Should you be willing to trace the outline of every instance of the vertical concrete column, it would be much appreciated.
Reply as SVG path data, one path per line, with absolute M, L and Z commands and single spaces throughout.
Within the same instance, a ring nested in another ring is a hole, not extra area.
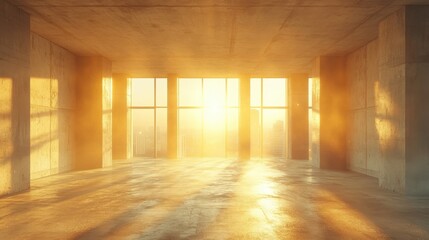
M 240 79 L 240 99 L 239 122 L 239 158 L 243 160 L 250 159 L 250 142 L 251 144 L 250 137 L 250 76 L 246 75 L 242 75 Z
M 288 88 L 288 97 L 289 99 L 288 104 L 289 112 L 288 110 L 289 130 L 289 149 L 288 153 L 290 159 L 298 159 L 307 160 L 309 159 L 308 130 L 309 123 L 308 122 L 308 74 L 292 74 L 288 80 L 289 85 Z
M 15 193 L 30 188 L 30 17 L 23 11 L 5 1 L 0 1 L 0 196 Z
M 315 65 L 313 71 L 313 94 L 312 145 L 312 157 L 313 165 L 321 168 L 342 170 L 346 168 L 346 114 L 347 108 L 345 66 L 345 59 L 342 57 L 327 57 L 323 56 L 316 59 Z
M 133 156 L 133 138 L 132 140 L 133 135 L 132 130 L 133 132 L 132 113 L 131 109 L 128 109 L 127 114 L 127 133 L 126 131 L 127 137 L 127 147 L 126 151 L 127 155 L 127 158 L 132 158 Z M 127 106 L 131 106 L 132 104 L 132 96 L 131 92 L 132 88 L 132 83 L 131 79 L 127 79 L 127 95 L 126 102 Z
M 125 74 L 113 74 L 113 93 L 112 116 L 112 158 L 115 159 L 127 159 L 127 135 L 129 126 L 128 125 L 128 107 L 127 100 L 128 76 Z
M 76 89 L 77 98 L 76 107 L 76 144 L 77 154 L 75 166 L 78 170 L 104 167 L 112 165 L 112 85 L 111 62 L 102 57 L 80 57 L 78 60 L 78 77 Z
M 173 74 L 169 74 L 167 82 L 167 90 L 168 94 L 167 99 L 167 156 L 169 159 L 173 159 L 177 158 L 177 127 L 178 121 L 177 114 L 177 107 L 178 103 L 177 96 L 177 75 Z
M 379 30 L 379 57 L 380 77 L 379 84 L 376 89 L 376 127 L 379 137 L 382 158 L 380 163 L 379 182 L 380 186 L 396 191 L 408 194 L 429 194 L 429 110 L 427 104 L 429 100 L 429 51 L 428 44 L 429 6 L 405 6 L 380 23 Z

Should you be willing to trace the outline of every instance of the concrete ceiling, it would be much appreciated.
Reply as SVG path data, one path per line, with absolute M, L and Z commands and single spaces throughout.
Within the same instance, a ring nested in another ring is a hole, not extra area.
M 376 38 L 379 21 L 406 4 L 429 4 L 429 0 L 202 0 L 198 1 L 182 0 L 9 0 L 14 4 L 19 6 L 31 14 L 31 29 L 40 35 L 68 49 L 78 55 L 101 55 L 113 61 L 113 72 L 121 72 L 143 77 L 164 76 L 172 72 L 186 77 L 206 76 L 221 77 L 238 76 L 242 73 L 248 73 L 254 76 L 281 76 L 293 72 L 307 72 L 314 58 L 320 55 L 344 55 Z

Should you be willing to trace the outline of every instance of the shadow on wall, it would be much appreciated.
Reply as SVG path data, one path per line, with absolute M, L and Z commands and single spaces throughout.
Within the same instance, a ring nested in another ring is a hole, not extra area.
M 54 174 L 71 170 L 73 165 L 74 153 L 74 128 L 76 61 L 75 56 L 66 50 L 41 37 L 34 33 L 31 33 L 30 66 L 30 110 L 31 114 L 30 123 L 31 149 L 30 161 L 31 179 L 38 178 Z
M 20 79 L 0 76 L 0 164 L 0 195 L 9 194 L 24 190 L 29 188 L 29 167 L 28 163 L 29 153 L 29 112 L 28 105 L 29 95 L 28 86 L 24 77 Z
M 0 144 L 1 148 L 0 153 L 0 174 L 1 178 L 0 189 L 0 194 L 4 194 L 10 192 L 12 185 L 12 161 L 15 149 L 12 134 L 12 116 L 13 118 L 12 109 L 12 103 L 13 83 L 12 79 L 8 78 L 0 78 L 0 88 L 1 92 L 0 97 Z
M 38 178 L 71 170 L 74 151 L 73 132 L 73 108 L 66 106 L 61 106 L 62 99 L 66 92 L 70 87 L 74 88 L 74 86 L 60 86 L 63 84 L 68 84 L 53 78 L 39 78 L 31 77 L 30 82 L 30 107 L 31 111 L 30 120 L 31 151 L 30 155 L 31 179 Z

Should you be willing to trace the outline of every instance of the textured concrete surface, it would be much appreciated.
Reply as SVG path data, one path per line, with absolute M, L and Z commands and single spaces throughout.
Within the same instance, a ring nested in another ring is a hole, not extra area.
M 167 140 L 167 155 L 169 159 L 174 159 L 178 157 L 178 150 L 177 152 L 178 144 L 178 128 L 177 130 L 178 122 L 178 115 L 177 111 L 178 101 L 177 78 L 177 75 L 173 74 L 169 74 L 167 81 L 167 102 L 168 106 L 167 111 L 167 135 L 168 133 Z
M 4 1 L 0 1 L 0 195 L 8 194 L 28 189 L 30 182 L 30 91 L 29 73 L 30 71 L 30 18 L 25 12 L 15 7 Z
M 112 159 L 127 159 L 127 138 L 128 128 L 132 126 L 128 126 L 128 105 L 127 101 L 128 79 L 126 74 L 113 74 L 112 79 L 112 89 L 113 93 L 112 104 Z
M 346 147 L 347 105 L 346 66 L 344 57 L 326 56 L 316 58 L 312 72 L 313 84 L 312 97 L 313 101 L 312 126 L 312 157 L 313 165 L 317 167 L 331 169 L 346 169 Z
M 78 57 L 78 72 L 79 76 L 76 86 L 76 130 L 75 134 L 76 140 L 76 151 L 79 152 L 79 158 L 76 159 L 75 166 L 78 169 L 88 169 L 109 166 L 112 164 L 112 82 L 111 63 L 103 57 Z
M 347 56 L 346 64 L 347 74 L 348 95 L 349 99 L 348 108 L 348 119 L 347 142 L 348 146 L 347 159 L 349 169 L 358 172 L 372 176 L 378 177 L 379 163 L 381 159 L 378 134 L 375 126 L 376 122 L 375 113 L 375 88 L 378 87 L 379 76 L 378 55 L 378 41 L 374 40 Z
M 406 171 L 405 169 L 406 180 L 405 185 L 407 193 L 414 194 L 429 194 L 429 125 L 429 109 L 426 107 L 429 99 L 429 84 L 428 80 L 429 72 L 429 27 L 429 6 L 406 6 L 406 18 L 405 22 L 406 34 L 406 71 L 405 75 L 406 81 L 405 99 L 406 119 L 405 127 L 406 151 L 405 155 L 406 161 Z
M 249 75 L 244 75 L 244 74 L 240 77 L 240 81 L 239 86 L 240 86 L 239 95 L 239 121 L 238 126 L 239 124 L 238 135 L 238 155 L 240 159 L 249 159 L 251 155 L 251 111 L 250 107 L 251 99 L 251 80 Z
M 123 72 L 142 76 L 164 76 L 173 72 L 191 76 L 229 77 L 224 74 L 236 77 L 243 73 L 253 73 L 263 75 L 283 75 L 287 73 L 308 71 L 314 58 L 320 55 L 334 55 L 347 54 L 377 37 L 378 22 L 405 4 L 428 4 L 429 0 L 374 0 L 356 1 L 332 0 L 326 1 L 304 0 L 223 0 L 219 1 L 209 0 L 196 1 L 184 0 L 149 1 L 127 0 L 123 1 L 73 0 L 9 0 L 32 14 L 32 30 L 79 55 L 101 55 L 113 61 L 114 72 Z
M 366 157 L 367 137 L 366 139 L 367 126 L 366 109 L 362 109 L 360 110 L 355 110 L 349 112 L 347 128 L 347 144 L 348 142 L 347 151 L 347 160 L 348 168 L 354 171 L 366 174 L 367 164 Z
M 379 53 L 380 79 L 376 94 L 376 126 L 380 139 L 382 158 L 380 166 L 380 186 L 409 194 L 429 194 L 429 177 L 427 173 L 429 169 L 428 161 L 429 157 L 429 129 L 427 125 L 429 114 L 426 105 L 429 95 L 427 77 L 429 73 L 429 51 L 427 46 L 428 38 L 429 6 L 407 6 L 396 12 L 380 23 L 379 36 Z
M 31 179 L 33 179 L 71 170 L 75 154 L 74 143 L 74 122 L 75 96 L 76 70 L 76 57 L 68 51 L 33 33 L 31 35 L 30 100 L 30 105 L 31 117 L 30 121 L 31 151 L 30 159 L 31 165 Z
M 350 172 L 337 172 L 315 169 L 306 161 L 272 159 L 243 161 L 223 159 L 205 159 L 172 161 L 160 159 L 138 159 L 134 161 L 118 162 L 111 168 L 61 174 L 33 181 L 31 191 L 0 199 L 0 239 L 15 239 L 429 239 L 429 198 L 409 198 L 378 188 L 377 181 L 373 178 Z
M 379 172 L 379 167 L 381 156 L 381 152 L 380 148 L 379 137 L 376 127 L 376 106 L 375 91 L 379 84 L 379 57 L 378 40 L 375 40 L 366 45 L 367 52 L 366 56 L 367 68 L 366 70 L 367 74 L 367 89 L 366 94 L 367 122 L 366 126 L 367 134 L 367 154 L 366 158 L 367 164 L 367 174 L 373 176 L 378 176 Z
M 103 59 L 102 78 L 102 132 L 103 151 L 102 155 L 103 167 L 112 165 L 112 102 L 113 98 L 112 79 L 112 63 L 105 59 Z
M 289 132 L 288 140 L 289 144 L 288 148 L 288 155 L 289 159 L 294 159 L 309 160 L 309 142 L 308 138 L 309 136 L 308 132 L 309 130 L 308 107 L 308 74 L 292 74 L 288 79 L 288 108 L 289 106 L 288 115 L 288 134 Z

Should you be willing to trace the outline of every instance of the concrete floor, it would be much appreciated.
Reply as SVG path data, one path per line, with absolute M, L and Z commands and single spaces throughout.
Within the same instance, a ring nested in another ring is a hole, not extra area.
M 415 197 L 405 197 L 379 188 L 376 179 L 354 173 L 325 171 L 311 168 L 307 161 L 280 160 L 276 159 L 243 161 L 222 159 L 186 160 L 173 161 L 149 159 L 117 162 L 114 167 L 89 171 L 68 173 L 40 179 L 33 182 L 31 191 L 0 199 L 0 239 L 429 239 L 429 198 Z

